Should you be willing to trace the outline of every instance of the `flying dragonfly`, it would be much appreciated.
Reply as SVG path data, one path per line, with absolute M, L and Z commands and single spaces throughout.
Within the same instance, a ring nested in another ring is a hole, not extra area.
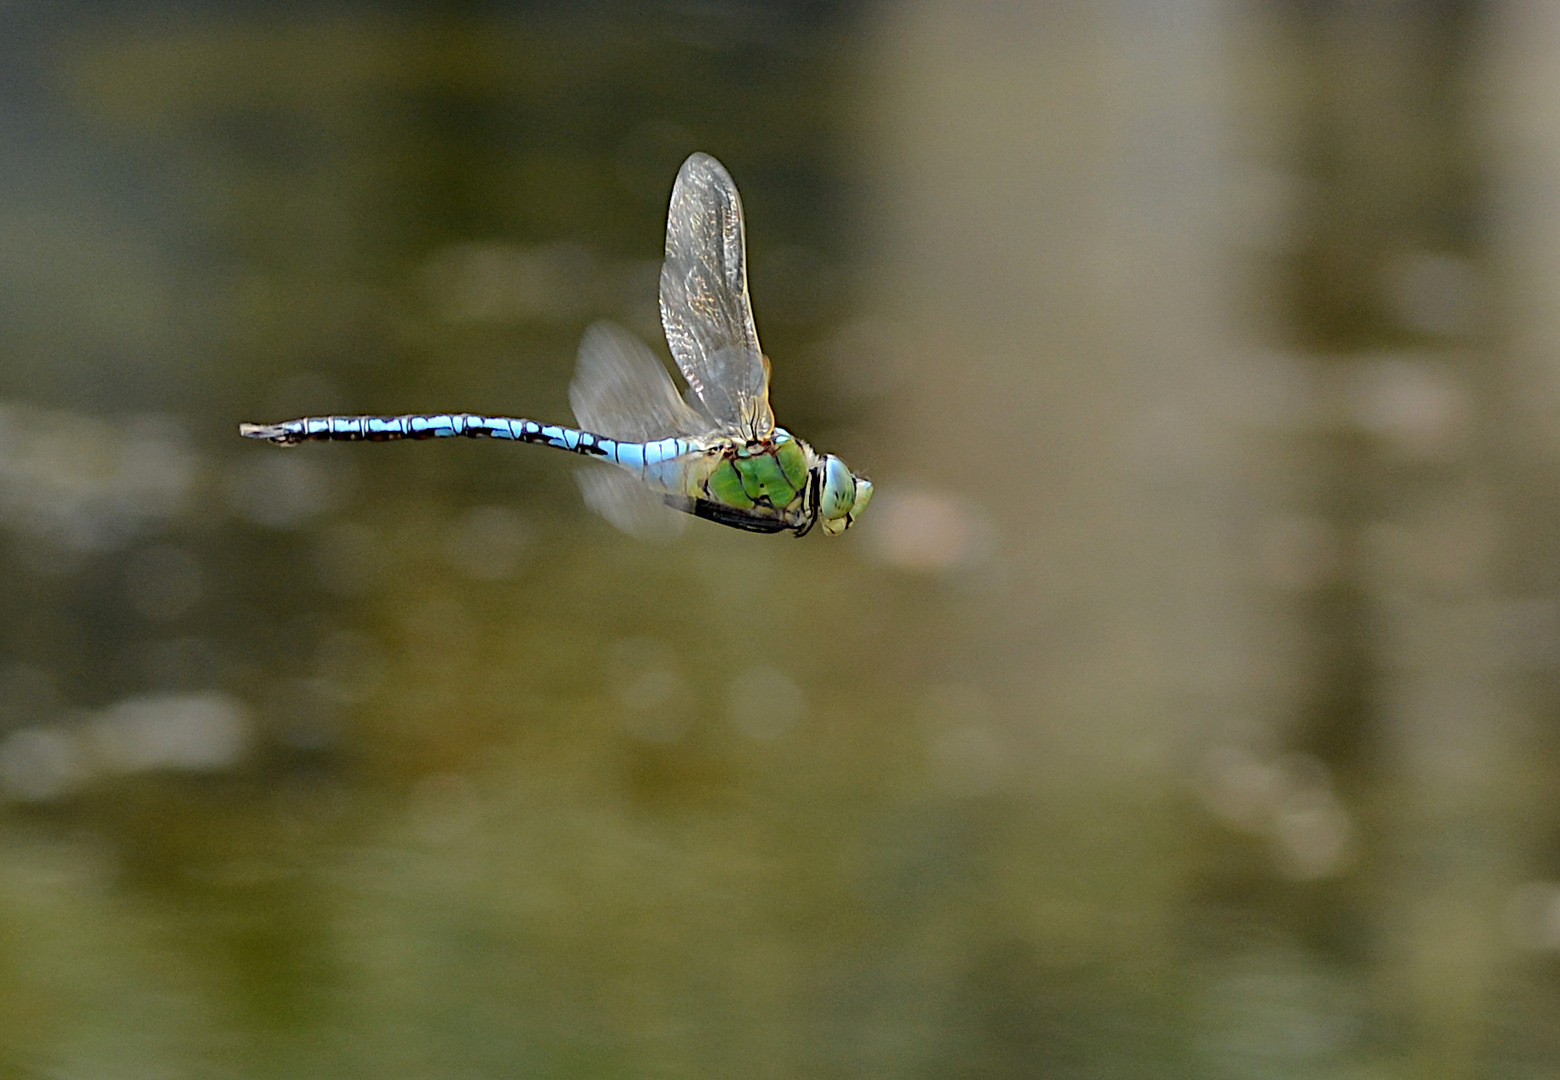
M 521 418 L 460 413 L 429 413 L 392 416 L 315 416 L 268 424 L 241 423 L 240 435 L 287 445 L 313 440 L 376 441 L 454 437 L 494 438 L 549 446 L 597 459 L 617 469 L 592 471 L 582 479 L 588 503 L 616 525 L 638 535 L 653 533 L 661 505 L 727 526 L 754 532 L 807 534 L 815 525 L 831 536 L 847 530 L 872 498 L 873 485 L 832 454 L 822 454 L 775 423 L 769 401 L 770 362 L 760 349 L 748 296 L 743 212 L 736 186 L 722 164 L 707 154 L 695 153 L 681 166 L 671 196 L 660 285 L 660 311 L 668 346 L 689 388 L 681 395 L 663 365 L 641 340 L 609 323 L 595 323 L 584 333 L 569 394 L 578 429 Z

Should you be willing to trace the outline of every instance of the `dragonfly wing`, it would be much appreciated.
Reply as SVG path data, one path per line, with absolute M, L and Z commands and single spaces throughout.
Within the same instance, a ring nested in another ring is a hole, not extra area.
M 711 156 L 697 152 L 685 161 L 675 182 L 668 213 L 665 253 L 660 286 L 660 302 L 663 325 L 672 354 L 698 401 L 725 433 L 761 439 L 775 426 L 768 402 L 768 364 L 760 350 L 747 289 L 744 224 L 740 198 L 729 173 Z
M 641 442 L 673 436 L 692 436 L 707 433 L 711 424 L 682 399 L 662 362 L 637 337 L 610 323 L 599 322 L 587 328 L 580 344 L 576 369 L 568 394 L 579 427 L 620 441 Z
M 664 496 L 653 491 L 630 474 L 605 465 L 596 465 L 578 470 L 577 478 L 586 504 L 617 528 L 640 539 L 662 542 L 681 536 L 687 517 L 667 505 Z

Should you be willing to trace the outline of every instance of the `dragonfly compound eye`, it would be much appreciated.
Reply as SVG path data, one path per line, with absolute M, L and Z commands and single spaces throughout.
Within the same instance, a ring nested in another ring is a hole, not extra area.
M 833 455 L 825 455 L 822 464 L 823 473 L 819 499 L 819 519 L 826 534 L 835 535 L 850 527 L 855 517 L 870 499 L 872 487 L 869 481 L 855 477 L 841 459 Z

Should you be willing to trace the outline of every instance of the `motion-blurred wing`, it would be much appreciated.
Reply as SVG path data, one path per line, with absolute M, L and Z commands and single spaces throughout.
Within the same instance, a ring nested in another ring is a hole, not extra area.
M 680 168 L 670 202 L 660 292 L 661 317 L 672 354 L 697 399 L 724 433 L 759 439 L 769 435 L 774 424 L 768 401 L 768 365 L 759 347 L 747 290 L 743 215 L 738 191 L 727 171 L 711 156 L 696 152 Z
M 682 399 L 664 365 L 639 339 L 611 323 L 599 322 L 587 328 L 580 345 L 575 373 L 568 394 L 578 425 L 585 430 L 627 442 L 642 442 L 674 436 L 695 436 L 707 433 L 710 424 Z
M 696 436 L 707 432 L 711 424 L 682 399 L 664 365 L 638 338 L 611 323 L 599 322 L 587 328 L 580 345 L 575 374 L 568 394 L 579 427 L 623 442 L 644 442 L 674 436 Z M 579 470 L 577 478 L 587 505 L 618 528 L 642 539 L 664 541 L 681 534 L 686 518 L 666 505 L 663 495 L 651 490 L 637 477 L 605 463 L 594 463 Z
M 668 505 L 664 496 L 653 491 L 630 474 L 604 465 L 594 465 L 578 470 L 577 479 L 587 506 L 621 530 L 640 539 L 661 542 L 680 536 L 686 524 L 686 516 Z

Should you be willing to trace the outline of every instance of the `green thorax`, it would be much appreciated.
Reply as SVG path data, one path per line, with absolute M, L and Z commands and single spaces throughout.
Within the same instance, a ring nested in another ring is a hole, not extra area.
M 800 502 L 808 474 L 808 455 L 803 445 L 778 428 L 769 440 L 730 448 L 704 484 L 710 498 L 729 507 L 745 510 L 763 505 L 784 512 Z

